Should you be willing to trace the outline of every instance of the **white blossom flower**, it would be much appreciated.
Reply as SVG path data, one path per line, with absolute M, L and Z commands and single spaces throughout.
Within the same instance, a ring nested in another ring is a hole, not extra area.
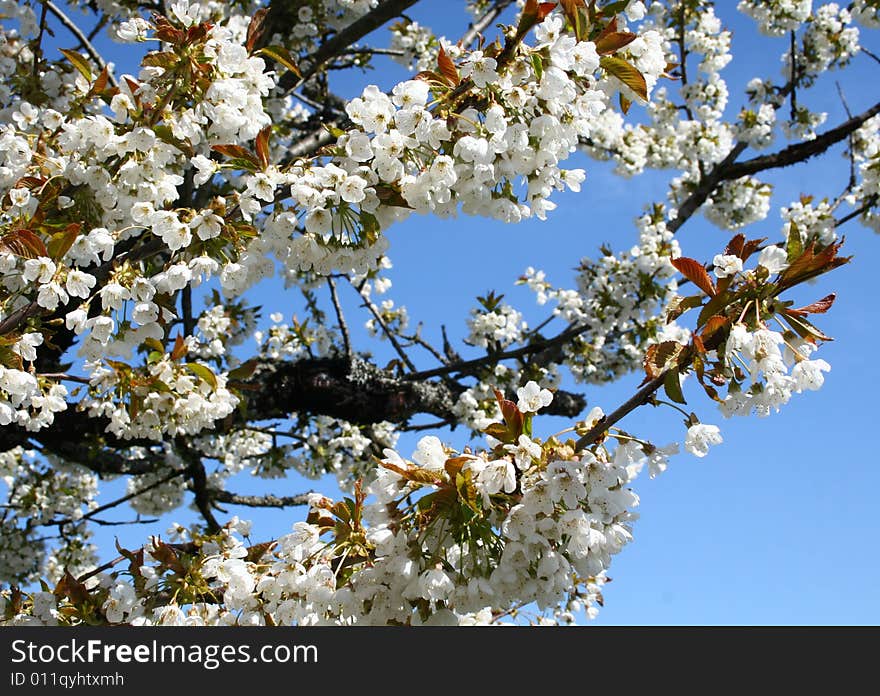
M 717 426 L 698 423 L 689 427 L 687 433 L 684 445 L 687 451 L 697 457 L 704 457 L 708 453 L 710 446 L 723 443 L 723 439 Z
M 545 407 L 549 406 L 554 396 L 550 390 L 542 388 L 535 381 L 531 380 L 523 387 L 517 389 L 517 398 L 518 396 L 517 408 L 524 413 L 534 413 Z

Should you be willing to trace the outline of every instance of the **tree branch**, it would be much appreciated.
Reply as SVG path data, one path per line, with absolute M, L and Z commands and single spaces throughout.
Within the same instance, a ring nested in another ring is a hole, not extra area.
M 610 414 L 603 418 L 575 443 L 575 450 L 580 451 L 593 444 L 611 427 L 631 412 L 649 401 L 652 395 L 662 386 L 668 370 L 663 372 L 657 377 L 646 384 L 635 393 L 632 397 Z
M 208 494 L 214 501 L 222 503 L 251 507 L 274 507 L 281 508 L 295 506 L 300 506 L 308 504 L 308 500 L 311 492 L 292 496 L 258 495 L 241 495 L 222 490 L 209 490 Z
M 724 166 L 719 177 L 724 180 L 735 179 L 769 169 L 783 167 L 802 162 L 824 152 L 833 145 L 843 140 L 860 127 L 868 120 L 880 112 L 880 102 L 869 109 L 834 128 L 819 135 L 815 139 L 795 144 L 773 154 L 761 156 L 739 163 Z
M 286 72 L 279 81 L 279 86 L 285 93 L 297 88 L 320 70 L 325 63 L 340 52 L 392 19 L 417 2 L 417 0 L 385 0 L 372 10 L 341 30 L 330 39 L 321 44 L 318 48 L 308 59 L 308 67 L 303 66 L 301 70 L 302 75 L 298 76 L 290 71 Z
M 465 47 L 469 46 L 476 38 L 480 34 L 488 28 L 492 22 L 496 20 L 506 8 L 513 4 L 513 0 L 497 0 L 490 9 L 485 12 L 481 17 L 473 22 L 467 31 L 458 42 L 460 46 Z
M 63 11 L 50 0 L 42 0 L 44 8 L 48 9 L 61 23 L 67 30 L 77 38 L 81 46 L 92 59 L 102 70 L 107 67 L 106 63 L 91 43 L 89 39 Z M 108 80 L 113 87 L 117 87 L 118 84 L 114 76 L 108 70 Z

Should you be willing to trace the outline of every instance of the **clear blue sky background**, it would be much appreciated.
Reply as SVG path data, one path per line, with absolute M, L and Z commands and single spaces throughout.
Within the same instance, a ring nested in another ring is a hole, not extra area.
M 726 441 L 703 460 L 680 454 L 662 477 L 638 481 L 642 519 L 635 525 L 635 541 L 614 559 L 599 624 L 880 624 L 880 564 L 876 554 L 880 522 L 875 509 L 880 477 L 875 447 L 878 325 L 875 295 L 880 238 L 854 222 L 847 225 L 845 252 L 855 256 L 852 263 L 797 296 L 806 303 L 836 290 L 839 300 L 819 325 L 836 340 L 817 353 L 833 365 L 821 392 L 798 395 L 779 415 L 725 421 L 706 398 L 692 392 L 691 406 L 703 421 L 720 425 Z M 669 171 L 625 180 L 610 174 L 610 167 L 577 154 L 569 165 L 587 168 L 588 177 L 582 193 L 557 195 L 558 209 L 545 221 L 510 226 L 471 217 L 448 222 L 418 216 L 390 230 L 393 288 L 389 296 L 409 308 L 413 322 L 425 321 L 427 339 L 439 340 L 439 324 L 445 322 L 453 339 L 467 335 L 464 319 L 476 296 L 494 288 L 526 312 L 533 325 L 542 318 L 529 292 L 512 284 L 528 265 L 544 269 L 555 284 L 572 286 L 576 262 L 608 241 L 618 251 L 637 241 L 633 220 L 649 202 L 664 200 Z M 731 93 L 728 115 L 744 105 L 742 87 L 753 76 L 780 78 L 779 58 L 788 41 L 757 36 L 752 22 L 734 11 L 735 3 L 724 0 L 716 12 L 734 29 L 733 61 L 723 72 Z M 779 208 L 804 193 L 835 196 L 846 181 L 848 165 L 839 148 L 823 160 L 761 177 L 776 185 L 770 218 L 745 230 L 749 237 L 780 238 Z M 800 100 L 814 109 L 827 111 L 832 125 L 844 116 L 833 80 L 839 79 L 854 114 L 876 102 L 879 65 L 860 55 L 849 70 L 828 77 Z M 630 415 L 621 426 L 660 444 L 684 438 L 680 416 L 672 411 L 645 408 Z M 461 1 L 426 0 L 410 12 L 410 16 L 453 38 L 460 35 L 468 20 Z M 697 215 L 678 233 L 684 254 L 708 261 L 731 237 Z M 255 521 L 255 541 L 284 533 L 303 511 L 263 512 L 230 509 Z M 339 92 L 352 97 L 369 81 L 388 88 L 407 73 L 389 60 L 364 78 L 354 75 L 338 82 Z M 585 389 L 590 404 L 611 410 L 631 394 L 641 378 L 634 374 L 613 385 Z M 238 489 L 290 494 L 313 488 L 329 493 L 336 492 L 334 481 L 311 482 L 297 479 L 256 484 L 238 477 Z M 289 317 L 297 309 L 294 298 L 279 301 L 280 283 L 268 280 L 251 293 L 255 302 Z M 109 558 L 114 534 L 130 547 L 143 543 L 146 527 L 99 529 L 98 541 Z M 118 46 L 101 41 L 110 58 L 127 67 L 127 57 Z M 566 424 L 549 418 L 536 434 L 548 435 Z M 880 53 L 877 32 L 862 31 L 868 46 Z M 465 444 L 462 429 L 443 438 L 457 448 Z M 162 521 L 193 519 L 190 512 L 178 511 Z M 399 449 L 408 457 L 416 440 L 407 437 Z M 119 484 L 110 484 L 101 501 L 119 493 Z M 59 45 L 69 45 L 62 30 L 58 30 Z

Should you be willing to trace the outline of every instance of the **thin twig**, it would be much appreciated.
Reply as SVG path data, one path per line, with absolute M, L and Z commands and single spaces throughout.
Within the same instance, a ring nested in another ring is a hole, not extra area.
M 852 132 L 848 137 L 849 150 L 848 154 L 849 164 L 849 179 L 846 187 L 839 197 L 838 202 L 843 199 L 845 195 L 855 187 L 856 183 L 856 169 L 854 151 L 854 137 Z M 842 103 L 844 109 L 849 119 L 853 117 L 850 109 L 841 85 L 839 81 L 835 81 L 836 88 Z
M 363 47 L 365 48 L 353 48 L 342 51 L 337 54 L 338 56 L 371 55 L 381 55 L 397 57 L 401 57 L 406 55 L 405 51 L 397 49 L 388 49 Z
M 39 32 L 36 41 L 36 45 L 33 54 L 33 60 L 32 73 L 35 80 L 38 76 L 39 66 L 39 61 L 43 54 L 42 49 L 42 41 L 43 35 L 46 29 L 46 23 L 47 7 L 48 3 L 44 1 L 42 7 L 39 25 Z
M 349 283 L 354 287 L 363 300 L 363 306 L 368 309 L 386 336 L 405 365 L 410 369 L 411 373 L 416 373 L 416 368 L 407 355 L 394 334 L 387 325 L 375 305 L 363 291 L 365 281 L 356 286 L 350 278 Z
M 648 402 L 651 396 L 663 383 L 669 370 L 662 373 L 639 389 L 631 398 L 610 414 L 603 418 L 575 443 L 575 451 L 581 451 L 598 440 L 602 434 L 632 411 Z
M 420 322 L 417 327 L 416 332 L 412 335 L 401 335 L 402 339 L 409 341 L 413 344 L 418 345 L 426 350 L 442 364 L 447 365 L 448 361 L 440 352 L 424 339 L 420 335 L 422 327 L 422 323 Z
M 794 31 L 790 31 L 790 48 L 791 74 L 790 78 L 792 87 L 790 97 L 790 115 L 792 121 L 796 121 L 797 117 L 797 61 L 796 40 Z
M 44 0 L 44 8 L 48 9 L 61 23 L 64 27 L 80 41 L 80 45 L 102 70 L 107 67 L 106 63 L 91 43 L 88 38 L 65 13 L 50 0 Z M 117 87 L 118 83 L 112 74 L 108 70 L 108 80 L 113 87 Z
M 89 519 L 105 511 L 118 506 L 132 499 L 140 496 L 184 474 L 184 471 L 174 471 L 168 475 L 139 490 L 128 494 L 92 510 L 77 519 L 69 518 L 49 523 L 51 525 L 61 528 L 68 524 L 79 522 Z
M 494 363 L 507 359 L 518 358 L 554 347 L 587 331 L 589 326 L 583 325 L 569 328 L 552 338 L 532 343 L 517 349 L 493 353 L 483 357 L 455 362 L 442 367 L 403 375 L 401 379 L 409 381 L 426 379 L 432 377 L 458 373 L 467 373 L 476 368 L 482 367 L 490 362 Z
M 513 3 L 513 0 L 499 0 L 482 16 L 473 22 L 467 31 L 457 43 L 462 47 L 468 47 L 492 22 L 496 20 L 505 9 Z
M 875 54 L 863 46 L 858 47 L 861 52 L 867 55 L 876 62 L 880 63 L 880 58 Z
M 86 385 L 90 385 L 91 383 L 89 379 L 83 377 L 71 375 L 64 373 L 39 373 L 39 376 L 43 378 L 75 382 Z
M 878 202 L 878 195 L 874 195 L 869 197 L 861 207 L 841 218 L 835 221 L 835 227 L 838 227 L 866 212 Z
M 416 425 L 408 425 L 400 428 L 401 431 L 410 432 L 414 432 L 428 430 L 435 430 L 449 425 L 451 421 L 445 420 L 435 422 Z
M 353 356 L 352 348 L 349 331 L 347 325 L 339 300 L 334 280 L 328 277 L 327 282 L 330 292 L 332 303 L 337 316 L 338 323 L 342 336 L 344 349 L 346 356 L 350 361 Z

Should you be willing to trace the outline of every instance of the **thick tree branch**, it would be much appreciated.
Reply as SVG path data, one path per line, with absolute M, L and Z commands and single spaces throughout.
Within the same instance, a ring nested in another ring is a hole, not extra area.
M 242 495 L 220 490 L 209 490 L 208 493 L 214 501 L 221 503 L 251 507 L 275 507 L 280 508 L 307 505 L 310 493 L 305 493 L 292 496 L 258 495 Z
M 593 444 L 611 427 L 635 409 L 647 403 L 653 394 L 662 386 L 668 371 L 664 371 L 660 375 L 643 386 L 627 401 L 610 414 L 604 417 L 576 442 L 575 447 L 576 451 L 580 451 Z
M 286 72 L 279 81 L 279 86 L 286 92 L 295 89 L 319 71 L 326 62 L 390 20 L 398 16 L 418 1 L 416 0 L 385 0 L 375 8 L 340 31 L 330 39 L 321 44 L 318 48 L 301 67 L 302 76 L 298 76 L 290 71 Z
M 731 164 L 725 167 L 721 174 L 721 178 L 726 180 L 739 178 L 770 169 L 783 167 L 803 162 L 815 156 L 823 153 L 831 146 L 845 139 L 868 120 L 880 112 L 880 102 L 869 109 L 834 128 L 819 135 L 814 139 L 792 145 L 773 154 L 758 157 L 739 163 Z
M 724 175 L 728 168 L 747 147 L 746 143 L 737 143 L 731 150 L 722 162 L 717 165 L 707 174 L 701 177 L 699 183 L 686 200 L 678 207 L 676 217 L 668 222 L 667 228 L 674 233 L 702 206 L 721 181 L 725 178 Z

